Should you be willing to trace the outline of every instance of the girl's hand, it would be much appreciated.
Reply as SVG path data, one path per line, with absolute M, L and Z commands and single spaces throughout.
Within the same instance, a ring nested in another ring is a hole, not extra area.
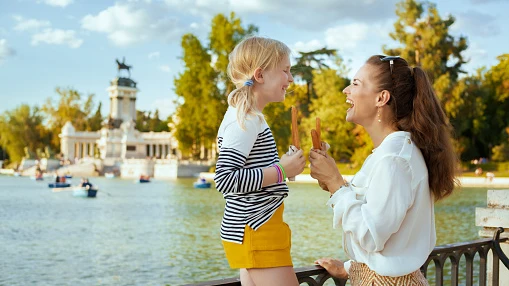
M 321 150 L 317 150 L 311 149 L 309 156 L 311 172 L 311 177 L 316 179 L 322 184 L 327 186 L 327 188 L 331 193 L 336 191 L 341 186 L 344 184 L 344 180 L 337 167 L 335 160 L 329 155 L 325 152 Z
M 345 269 L 344 267 L 344 263 L 341 261 L 336 259 L 328 258 L 321 258 L 317 260 L 314 263 L 319 265 L 326 269 L 328 273 L 332 276 L 336 278 L 342 279 L 346 279 L 348 278 L 348 274 Z
M 286 155 L 288 154 L 283 155 L 280 160 L 280 163 L 283 167 L 286 174 L 287 178 L 295 177 L 297 175 L 302 173 L 304 169 L 306 162 L 306 161 L 303 155 L 303 150 L 299 150 L 297 151 L 291 155 Z

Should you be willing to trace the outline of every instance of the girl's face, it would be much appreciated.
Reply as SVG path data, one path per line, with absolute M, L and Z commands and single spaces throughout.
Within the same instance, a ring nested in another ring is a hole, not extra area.
M 263 79 L 263 84 L 255 85 L 257 88 L 258 97 L 257 99 L 259 107 L 263 107 L 267 104 L 271 102 L 280 102 L 284 101 L 285 97 L 286 91 L 289 86 L 293 81 L 293 77 L 290 72 L 291 65 L 290 64 L 290 59 L 287 57 L 274 67 L 274 68 L 266 70 L 261 71 Z
M 345 88 L 343 92 L 346 96 L 347 103 L 351 104 L 350 108 L 347 111 L 346 120 L 349 122 L 355 123 L 365 127 L 368 127 L 377 122 L 378 100 L 378 96 L 380 93 L 377 89 L 371 75 L 374 69 L 371 65 L 364 64 L 355 75 L 350 85 Z

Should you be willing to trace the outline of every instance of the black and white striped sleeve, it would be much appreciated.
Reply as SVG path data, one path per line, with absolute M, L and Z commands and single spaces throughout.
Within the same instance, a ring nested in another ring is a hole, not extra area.
M 237 122 L 229 125 L 220 136 L 219 140 L 221 141 L 218 159 L 216 165 L 216 173 L 214 179 L 218 191 L 224 194 L 237 193 L 244 193 L 256 191 L 262 189 L 263 173 L 262 168 L 244 168 L 248 157 L 257 139 L 260 128 L 260 124 L 257 118 L 253 118 L 245 121 L 245 130 L 241 129 Z

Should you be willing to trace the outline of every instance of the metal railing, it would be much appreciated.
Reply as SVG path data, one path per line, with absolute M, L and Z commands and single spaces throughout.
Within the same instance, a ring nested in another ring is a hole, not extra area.
M 459 285 L 474 285 L 474 265 L 477 261 L 479 269 L 477 280 L 480 286 L 485 286 L 487 282 L 487 258 L 490 251 L 491 251 L 493 259 L 492 265 L 493 273 L 491 277 L 491 285 L 495 286 L 499 286 L 499 264 L 500 260 L 509 270 L 509 259 L 502 251 L 499 243 L 509 240 L 506 238 L 500 239 L 500 234 L 505 230 L 500 227 L 495 233 L 493 239 L 489 238 L 466 242 L 437 246 L 429 256 L 427 260 L 421 268 L 421 272 L 427 277 L 428 268 L 431 262 L 434 261 L 435 273 L 434 281 L 437 286 L 443 285 L 445 277 L 450 275 L 444 275 L 445 271 L 446 262 L 450 261 L 451 266 L 450 277 L 450 285 L 456 286 Z M 347 280 L 343 279 L 338 279 L 330 276 L 326 270 L 319 266 L 311 266 L 307 267 L 294 268 L 298 280 L 301 285 L 318 286 L 324 285 L 327 281 L 332 280 L 336 286 L 346 286 Z M 241 286 L 239 277 L 210 281 L 186 285 L 187 286 Z M 465 281 L 460 281 L 460 262 L 464 256 L 465 260 Z M 475 259 L 477 253 L 480 259 Z

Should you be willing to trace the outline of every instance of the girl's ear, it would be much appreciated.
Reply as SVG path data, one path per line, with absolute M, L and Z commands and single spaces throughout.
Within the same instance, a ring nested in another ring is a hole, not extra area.
M 378 95 L 377 100 L 377 106 L 380 107 L 386 105 L 388 101 L 389 101 L 391 96 L 389 91 L 385 90 L 384 90 Z
M 263 72 L 264 71 L 260 68 L 257 68 L 254 72 L 254 76 L 253 76 L 255 81 L 259 83 L 264 83 Z

